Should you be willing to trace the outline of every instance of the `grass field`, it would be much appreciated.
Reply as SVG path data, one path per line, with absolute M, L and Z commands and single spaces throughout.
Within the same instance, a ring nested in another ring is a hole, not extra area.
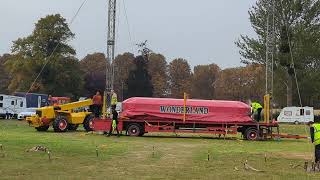
M 3 146 L 3 151 L 0 150 L 0 179 L 225 179 L 320 179 L 320 174 L 305 173 L 301 166 L 295 168 L 291 166 L 303 165 L 306 160 L 312 160 L 313 146 L 306 140 L 259 141 L 255 142 L 244 141 L 234 138 L 218 139 L 213 136 L 200 137 L 200 135 L 184 135 L 188 137 L 176 137 L 172 134 L 164 134 L 160 138 L 159 134 L 149 134 L 144 137 L 107 137 L 82 131 L 67 133 L 53 133 L 51 128 L 49 132 L 41 133 L 30 127 L 25 122 L 0 120 L 0 142 Z M 281 129 L 284 133 L 305 134 L 304 126 L 283 125 Z M 42 145 L 48 147 L 52 153 L 50 162 L 47 154 L 43 152 L 25 152 L 36 145 Z M 247 171 L 242 167 L 246 159 L 251 166 L 264 172 Z M 209 152 L 211 161 L 206 160 Z M 98 158 L 96 154 L 96 145 L 98 149 Z M 263 161 L 266 153 L 267 162 Z

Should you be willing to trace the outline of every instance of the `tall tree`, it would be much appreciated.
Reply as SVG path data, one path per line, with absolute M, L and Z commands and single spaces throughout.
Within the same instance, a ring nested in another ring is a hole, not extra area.
M 171 96 L 171 97 L 178 98 L 183 98 L 184 91 L 185 92 L 191 95 L 191 82 L 192 76 L 190 66 L 187 61 L 187 60 L 180 58 L 178 59 L 174 59 L 169 65 L 169 85 L 170 89 L 169 89 Z
M 214 64 L 209 64 L 211 65 L 199 65 L 194 67 L 194 71 L 192 81 L 192 96 L 193 98 L 206 99 L 214 99 L 215 97 L 215 84 L 218 78 L 220 71 L 220 69 L 218 65 Z
M 148 61 L 142 56 L 138 56 L 134 59 L 135 69 L 130 71 L 127 83 L 128 85 L 128 94 L 124 96 L 126 97 L 152 97 L 153 93 L 153 89 L 151 81 L 151 77 L 148 72 Z
M 124 95 L 128 94 L 128 87 L 127 80 L 128 82 L 129 73 L 135 69 L 134 59 L 135 59 L 134 55 L 131 53 L 123 53 L 125 54 L 118 55 L 114 60 L 114 64 L 115 70 L 114 68 L 115 73 L 114 80 L 114 89 L 118 96 L 118 100 L 122 101 L 123 100 L 125 99 Z
M 97 90 L 98 92 L 98 90 L 102 92 L 105 88 L 106 78 L 106 66 L 109 61 L 108 61 L 103 53 L 92 53 L 94 54 L 89 54 L 80 61 L 81 69 L 83 71 L 84 81 L 84 95 L 88 97 L 93 96 Z
M 11 77 L 10 76 L 8 72 L 5 67 L 6 60 L 7 61 L 10 57 L 12 55 L 8 54 L 3 54 L 5 55 L 0 56 L 0 67 L 1 71 L 0 76 L 0 93 L 9 93 L 8 86 L 9 86 Z
M 12 49 L 13 56 L 7 61 L 6 66 L 12 76 L 12 80 L 8 88 L 12 91 L 26 91 L 47 93 L 51 93 L 55 95 L 79 95 L 83 82 L 81 74 L 79 61 L 72 56 L 75 55 L 75 50 L 69 45 L 67 43 L 74 38 L 74 34 L 70 30 L 66 21 L 61 15 L 57 14 L 55 15 L 49 15 L 44 18 L 42 18 L 35 24 L 35 28 L 31 35 L 30 35 L 25 38 L 20 38 L 14 42 Z M 34 81 L 38 76 L 38 80 L 33 84 Z M 31 83 L 33 85 L 30 89 Z M 43 72 L 38 75 L 39 72 Z
M 151 76 L 151 80 L 153 87 L 153 96 L 156 97 L 163 97 L 167 96 L 168 78 L 167 68 L 168 66 L 165 57 L 161 54 L 159 54 L 151 53 L 149 57 L 148 66 L 148 71 Z
M 216 99 L 237 100 L 246 101 L 250 99 L 253 100 L 262 102 L 263 98 L 264 88 L 264 66 L 256 64 L 252 64 L 245 67 L 230 68 L 222 70 L 219 75 L 219 77 L 215 84 L 216 94 Z
M 307 68 L 319 61 L 320 35 L 319 29 L 320 19 L 318 18 L 320 13 L 320 2 L 316 0 L 299 0 L 295 1 L 291 0 L 275 0 L 275 7 L 275 67 L 276 71 L 283 71 L 286 75 L 285 81 L 275 81 L 286 85 L 287 89 L 287 105 L 291 107 L 292 103 L 293 86 L 295 77 L 294 68 L 299 73 L 303 72 Z M 251 37 L 242 35 L 240 39 L 236 44 L 240 49 L 240 53 L 243 57 L 242 61 L 245 63 L 265 63 L 266 45 L 265 47 L 266 38 L 268 13 L 266 11 L 273 1 L 263 0 L 258 0 L 256 4 L 249 11 L 250 21 L 254 30 L 256 33 L 256 37 Z M 269 16 L 269 22 L 272 22 L 273 17 Z M 294 62 L 292 62 L 291 53 Z M 297 74 L 299 78 L 301 74 Z

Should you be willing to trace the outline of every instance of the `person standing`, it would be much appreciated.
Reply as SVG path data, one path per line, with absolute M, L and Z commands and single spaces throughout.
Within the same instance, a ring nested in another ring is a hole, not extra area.
M 252 110 L 252 114 L 257 113 L 257 121 L 259 122 L 261 119 L 261 113 L 263 108 L 261 104 L 257 102 L 252 102 L 251 105 Z
M 319 120 L 315 120 L 314 124 L 313 122 L 309 123 L 310 129 L 311 141 L 315 146 L 315 163 L 320 163 L 320 124 Z
M 6 108 L 5 119 L 10 119 L 10 115 L 7 109 Z
M 95 96 L 94 94 L 92 101 L 93 99 L 93 111 L 96 118 L 99 118 L 101 113 L 102 103 L 103 105 L 102 101 L 102 97 L 99 91 L 97 91 Z
M 117 94 L 113 91 L 115 90 L 111 90 L 111 106 L 116 106 L 118 102 L 117 99 Z
M 114 130 L 118 131 L 117 132 L 117 136 L 120 137 L 119 131 L 118 128 L 118 112 L 116 110 L 116 106 L 114 105 L 111 106 L 112 112 L 112 121 L 110 126 L 110 130 L 109 131 L 108 136 L 111 136 Z

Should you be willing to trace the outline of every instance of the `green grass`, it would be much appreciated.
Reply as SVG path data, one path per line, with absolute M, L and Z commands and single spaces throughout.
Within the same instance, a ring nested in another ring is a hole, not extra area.
M 292 165 L 304 164 L 307 159 L 311 162 L 313 147 L 307 140 L 290 140 L 249 142 L 234 138 L 218 139 L 214 136 L 202 135 L 187 135 L 176 137 L 172 134 L 149 134 L 144 137 L 106 137 L 102 135 L 88 133 L 81 131 L 70 133 L 53 133 L 51 128 L 48 132 L 41 133 L 30 127 L 24 122 L 0 120 L 0 142 L 4 149 L 0 154 L 0 179 L 298 179 L 319 179 L 320 174 L 305 173 L 302 167 L 292 168 Z M 304 126 L 282 125 L 281 130 L 293 134 L 305 134 Z M 51 162 L 46 153 L 38 152 L 25 152 L 36 145 L 43 145 L 49 148 L 51 152 Z M 244 170 L 243 163 L 246 159 L 251 166 L 266 172 L 254 172 Z M 99 150 L 99 157 L 96 157 L 96 145 Z M 210 161 L 207 161 L 208 151 L 210 155 Z M 263 160 L 267 154 L 267 163 Z

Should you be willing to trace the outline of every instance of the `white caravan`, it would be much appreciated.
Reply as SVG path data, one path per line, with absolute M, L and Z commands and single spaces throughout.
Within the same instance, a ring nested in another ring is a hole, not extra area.
M 26 109 L 26 98 L 24 97 L 12 96 L 8 95 L 0 94 L 0 117 L 6 118 L 6 116 L 8 116 L 16 118 L 18 114 Z
M 290 123 L 298 124 L 303 123 L 314 122 L 314 114 L 313 107 L 286 107 L 281 110 L 280 114 L 277 118 L 277 122 Z

